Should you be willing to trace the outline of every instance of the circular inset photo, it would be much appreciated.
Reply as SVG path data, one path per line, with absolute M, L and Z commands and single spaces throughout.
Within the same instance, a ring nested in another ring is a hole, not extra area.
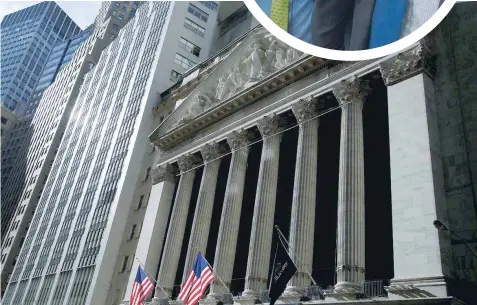
M 455 4 L 456 0 L 245 0 L 246 4 L 256 19 L 273 34 L 286 43 L 308 54 L 331 59 L 342 60 L 361 60 L 375 58 L 388 55 L 405 49 L 426 35 L 441 22 Z

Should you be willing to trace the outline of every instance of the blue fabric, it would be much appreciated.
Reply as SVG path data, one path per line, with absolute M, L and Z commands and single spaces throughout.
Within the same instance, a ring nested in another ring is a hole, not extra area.
M 204 269 L 208 267 L 208 265 L 204 258 L 202 256 L 201 252 L 199 252 L 196 260 L 193 267 L 194 272 L 196 277 L 199 279 Z
M 408 0 L 376 0 L 371 25 L 370 39 L 369 48 L 377 48 L 394 42 L 400 39 L 400 37 L 404 16 L 408 2 Z
M 311 44 L 312 42 L 312 15 L 314 3 L 314 0 L 290 0 L 289 5 L 289 19 L 288 32 L 295 37 L 299 38 L 301 40 Z
M 146 275 L 140 266 L 139 265 L 138 270 L 136 275 L 135 282 L 136 282 L 140 284 L 145 280 L 147 276 Z
M 267 16 L 270 17 L 271 6 L 272 2 L 271 0 L 256 0 L 256 1 L 258 5 Z
M 314 0 L 289 0 L 289 8 L 288 29 L 288 33 L 308 43 L 312 43 L 312 16 Z M 272 4 L 272 0 L 256 0 L 256 2 L 265 14 L 270 17 L 271 6 Z

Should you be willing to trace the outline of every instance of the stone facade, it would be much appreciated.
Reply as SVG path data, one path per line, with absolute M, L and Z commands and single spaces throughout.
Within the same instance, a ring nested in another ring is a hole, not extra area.
M 476 258 L 457 240 L 446 232 L 438 231 L 432 224 L 435 219 L 440 219 L 474 246 L 477 242 L 475 182 L 472 178 L 477 170 L 476 91 L 474 59 L 477 29 L 475 23 L 476 4 L 460 4 L 434 32 L 402 53 L 375 60 L 342 64 L 301 54 L 288 46 L 277 43 L 263 28 L 258 28 L 242 41 L 201 80 L 172 92 L 164 102 L 182 101 L 180 105 L 149 137 L 158 150 L 156 166 L 179 167 L 178 191 L 173 199 L 171 186 L 164 194 L 161 178 L 153 187 L 148 207 L 151 219 L 165 219 L 165 215 L 159 215 L 162 206 L 173 207 L 168 230 L 162 225 L 156 237 L 164 246 L 163 250 L 156 244 L 148 249 L 148 265 L 158 269 L 158 283 L 167 293 L 157 289 L 152 304 L 171 302 L 189 269 L 194 252 L 201 251 L 209 258 L 217 279 L 200 305 L 228 302 L 224 294 L 235 288 L 233 302 L 246 305 L 265 302 L 262 296 L 267 288 L 273 250 L 273 226 L 279 216 L 287 218 L 286 231 L 292 256 L 299 268 L 278 303 L 293 303 L 309 301 L 310 275 L 315 271 L 317 251 L 328 251 L 315 246 L 321 206 L 330 203 L 319 199 L 324 191 L 319 158 L 328 147 L 320 145 L 327 131 L 326 115 L 334 111 L 339 111 L 338 125 L 341 143 L 334 158 L 338 160 L 336 213 L 336 254 L 334 287 L 325 290 L 326 300 L 311 299 L 313 303 L 444 304 L 459 304 L 455 297 L 470 303 L 476 282 L 475 274 Z M 366 265 L 380 264 L 367 258 L 367 250 L 378 245 L 368 243 L 367 223 L 378 217 L 367 210 L 373 204 L 367 195 L 370 179 L 366 174 L 372 164 L 366 161 L 372 148 L 368 121 L 374 119 L 366 109 L 377 103 L 386 103 L 386 126 L 389 130 L 389 142 L 372 144 L 384 146 L 389 154 L 390 175 L 381 177 L 390 181 L 389 204 L 393 232 L 383 237 L 392 240 L 393 276 L 378 295 L 365 290 L 370 283 Z M 287 216 L 279 215 L 284 209 L 278 196 L 283 179 L 293 184 Z M 296 155 L 292 180 L 281 174 L 283 153 L 292 151 Z M 261 142 L 259 166 L 252 166 L 252 151 L 257 142 Z M 228 171 L 221 172 L 218 158 L 231 154 Z M 297 129 L 295 147 L 290 150 L 286 131 Z M 250 187 L 246 178 L 252 170 L 258 176 L 256 186 Z M 243 209 L 249 197 L 254 194 L 253 209 Z M 239 248 L 240 238 L 248 241 L 248 251 Z M 205 167 L 201 176 L 196 175 L 196 165 Z M 146 246 L 151 237 L 147 235 L 138 242 Z M 221 196 L 219 183 L 226 178 L 226 185 Z M 240 253 L 247 253 L 246 261 L 239 258 Z M 357 301 L 363 292 L 367 301 Z M 218 228 L 217 234 L 211 229 L 215 223 Z M 234 274 L 242 274 L 243 278 L 234 278 Z M 211 144 L 217 147 L 211 155 Z M 196 161 L 183 164 L 192 157 Z M 198 191 L 192 191 L 196 182 Z

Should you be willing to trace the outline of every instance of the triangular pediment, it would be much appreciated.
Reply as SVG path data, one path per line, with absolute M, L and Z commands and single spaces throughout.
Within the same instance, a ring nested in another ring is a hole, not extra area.
M 277 72 L 296 62 L 304 54 L 282 42 L 263 28 L 257 28 L 248 35 L 229 55 L 213 68 L 211 72 L 181 101 L 179 105 L 154 132 L 151 136 L 157 139 L 173 130 L 189 123 L 202 114 L 232 99 L 240 93 L 270 77 Z

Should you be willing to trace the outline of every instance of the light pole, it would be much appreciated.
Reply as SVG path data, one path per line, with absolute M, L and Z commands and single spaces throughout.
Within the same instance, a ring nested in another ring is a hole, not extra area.
M 464 238 L 446 226 L 442 221 L 438 220 L 434 220 L 433 223 L 433 224 L 438 230 L 443 231 L 449 231 L 450 233 L 455 235 L 461 239 L 464 243 L 474 255 L 475 256 L 477 257 L 477 254 L 474 249 L 471 248 L 471 247 Z

